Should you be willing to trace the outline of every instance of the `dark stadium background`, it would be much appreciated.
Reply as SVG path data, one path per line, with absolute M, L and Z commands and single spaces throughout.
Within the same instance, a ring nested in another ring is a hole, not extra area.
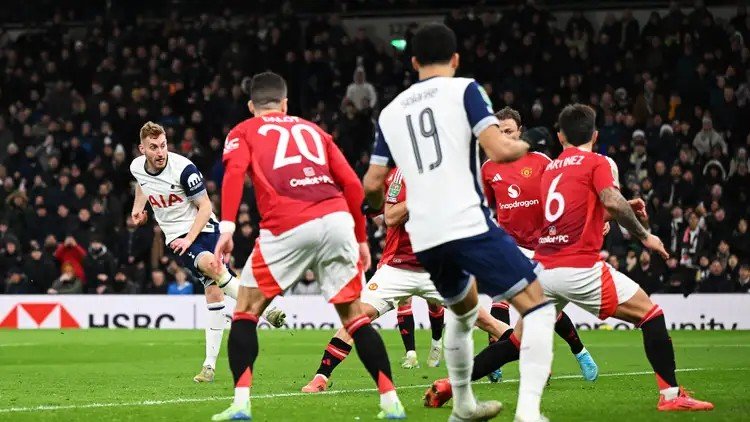
M 219 202 L 222 143 L 229 128 L 247 117 L 246 77 L 268 68 L 285 76 L 290 88 L 290 112 L 308 118 L 331 132 L 360 177 L 367 167 L 377 111 L 416 78 L 409 65 L 409 39 L 419 21 L 444 20 L 459 36 L 462 75 L 476 78 L 486 88 L 497 110 L 507 105 L 519 110 L 532 136 L 545 140 L 549 155 L 560 153 L 554 136 L 557 111 L 570 102 L 590 103 L 598 112 L 599 150 L 618 162 L 624 195 L 647 201 L 651 227 L 676 257 L 666 262 L 645 252 L 617 226 L 608 235 L 603 249 L 610 263 L 636 280 L 650 293 L 747 292 L 750 287 L 750 236 L 747 225 L 750 214 L 750 180 L 747 151 L 750 146 L 750 18 L 736 2 L 572 1 L 568 2 L 442 1 L 196 1 L 4 1 L 0 15 L 0 293 L 84 292 L 89 293 L 164 293 L 179 271 L 154 224 L 135 229 L 128 218 L 133 199 L 128 165 L 137 152 L 138 130 L 147 119 L 165 125 L 172 149 L 191 158 L 207 178 L 212 200 Z M 248 183 L 235 241 L 234 261 L 240 266 L 250 254 L 259 218 Z M 379 251 L 385 228 L 373 222 L 369 228 L 374 252 Z M 295 293 L 315 293 L 315 283 L 308 279 Z M 355 71 L 364 71 L 366 84 L 353 84 Z M 60 274 L 71 265 L 74 277 Z

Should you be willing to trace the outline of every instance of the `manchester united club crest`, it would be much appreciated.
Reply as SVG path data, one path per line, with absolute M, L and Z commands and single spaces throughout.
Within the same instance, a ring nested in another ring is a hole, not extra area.
M 521 171 L 521 175 L 526 178 L 528 178 L 532 176 L 533 171 L 531 167 L 524 167 Z
M 369 283 L 368 286 L 369 290 L 373 291 L 378 289 L 378 284 L 376 283 Z

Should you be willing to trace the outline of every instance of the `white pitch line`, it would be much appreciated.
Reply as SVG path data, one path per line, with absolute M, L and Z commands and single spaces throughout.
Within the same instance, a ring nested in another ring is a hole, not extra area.
M 210 396 L 208 397 L 186 398 L 179 398 L 163 400 L 148 400 L 133 402 L 107 403 L 94 403 L 74 405 L 43 405 L 28 407 L 22 407 L 0 408 L 0 413 L 15 413 L 39 411 L 52 411 L 63 410 L 142 406 L 157 406 L 161 405 L 231 400 L 231 396 Z M 253 395 L 252 400 L 309 396 L 313 394 L 298 392 L 290 392 L 288 393 L 276 393 Z M 360 389 L 336 390 L 317 393 L 313 395 L 335 395 L 368 392 L 376 392 L 377 388 L 364 388 Z M 676 372 L 725 371 L 750 370 L 750 368 L 678 368 Z M 653 371 L 636 371 L 634 372 L 604 373 L 599 375 L 600 378 L 629 376 L 652 375 Z M 573 375 L 552 376 L 553 380 L 581 379 L 580 373 Z M 427 388 L 432 384 L 416 385 L 398 386 L 396 390 Z M 503 379 L 502 383 L 517 383 L 519 379 Z M 477 383 L 489 383 L 485 381 Z

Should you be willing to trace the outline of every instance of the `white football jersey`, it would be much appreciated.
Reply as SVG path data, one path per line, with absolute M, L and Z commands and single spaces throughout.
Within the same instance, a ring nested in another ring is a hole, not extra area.
M 143 191 L 152 207 L 155 218 L 161 229 L 165 234 L 167 244 L 179 237 L 188 233 L 198 212 L 198 208 L 192 201 L 202 195 L 207 194 L 201 173 L 189 159 L 176 153 L 169 152 L 165 168 L 157 174 L 152 174 L 146 171 L 146 159 L 143 155 L 134 159 L 130 166 L 130 170 Z M 217 218 L 213 212 L 202 232 L 216 232 L 218 228 Z
M 487 232 L 491 223 L 481 188 L 477 135 L 492 124 L 500 124 L 493 112 L 491 103 L 485 92 L 473 79 L 465 78 L 434 77 L 417 82 L 399 95 L 379 115 L 375 149 L 371 160 L 371 164 L 399 167 L 408 186 L 407 203 L 409 219 L 406 225 L 415 253 L 453 240 L 475 236 Z

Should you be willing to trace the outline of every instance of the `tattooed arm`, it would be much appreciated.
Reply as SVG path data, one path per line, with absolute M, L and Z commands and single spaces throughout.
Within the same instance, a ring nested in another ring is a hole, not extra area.
M 626 229 L 634 236 L 642 242 L 644 246 L 657 252 L 665 259 L 669 256 L 665 249 L 663 244 L 659 238 L 649 233 L 645 227 L 639 222 L 637 217 L 630 204 L 622 195 L 619 190 L 613 187 L 609 187 L 601 191 L 599 195 L 600 199 L 606 210 L 612 217 L 615 221 Z
M 611 187 L 600 192 L 599 197 L 607 212 L 621 225 L 637 238 L 642 241 L 648 236 L 648 232 L 638 220 L 630 205 L 617 188 Z

